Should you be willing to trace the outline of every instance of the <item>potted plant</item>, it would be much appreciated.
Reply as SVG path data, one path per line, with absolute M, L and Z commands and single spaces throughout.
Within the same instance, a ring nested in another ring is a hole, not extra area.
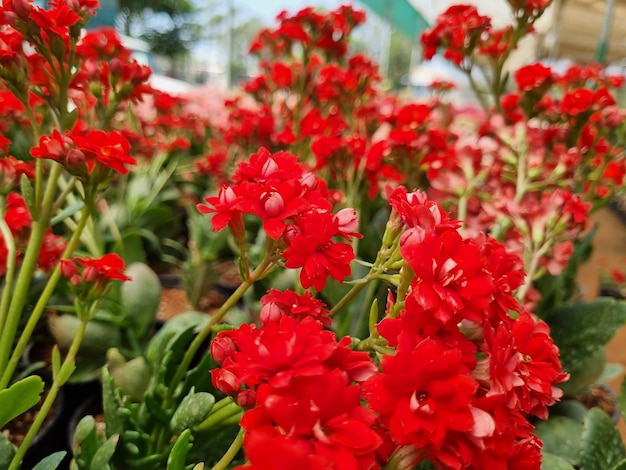
M 624 303 L 606 299 L 586 304 L 577 297 L 573 275 L 592 243 L 584 228 L 590 208 L 601 205 L 624 182 L 620 110 L 612 104 L 609 88 L 620 84 L 597 68 L 574 68 L 562 76 L 535 63 L 514 73 L 517 90 L 508 95 L 504 63 L 523 35 L 528 33 L 549 2 L 511 3 L 513 26 L 495 31 L 488 18 L 469 6 L 450 7 L 423 38 L 426 56 L 439 48 L 470 76 L 482 66 L 489 91 L 479 90 L 485 110 L 465 114 L 439 96 L 424 102 L 405 102 L 380 90 L 375 65 L 364 56 L 349 53 L 348 37 L 365 16 L 348 5 L 324 14 L 308 8 L 293 15 L 280 14 L 277 28 L 262 31 L 251 49 L 262 57 L 262 75 L 245 86 L 249 96 L 224 103 L 231 114 L 227 123 L 215 129 L 199 168 L 218 168 L 224 183 L 208 194 L 194 193 L 198 215 L 210 221 L 212 232 L 226 238 L 236 258 L 241 283 L 211 316 L 192 311 L 169 321 L 131 356 L 111 348 L 102 375 L 104 430 L 89 416 L 78 422 L 73 445 L 73 468 L 242 468 L 423 468 L 621 468 L 626 460 L 623 444 L 609 417 L 595 409 L 555 408 L 561 398 L 598 379 L 580 376 L 590 355 L 602 367 L 601 347 L 626 319 Z M 12 46 L 12 66 L 23 64 L 22 38 L 32 42 L 52 71 L 45 92 L 33 85 L 57 119 L 25 119 L 44 136 L 27 147 L 40 166 L 51 165 L 50 173 L 36 172 L 32 192 L 24 177 L 21 192 L 40 227 L 91 209 L 104 184 L 132 163 L 120 133 L 81 135 L 83 122 L 105 126 L 127 99 L 140 97 L 145 72 L 133 64 L 111 60 L 111 49 L 122 55 L 114 36 L 78 44 L 80 21 L 66 4 L 54 3 L 49 11 L 15 0 L 1 9 L 9 24 L 0 37 Z M 31 317 L 41 315 L 62 273 L 68 279 L 81 327 L 63 362 L 55 352 L 53 389 L 70 378 L 82 335 L 113 280 L 128 278 L 120 257 L 111 254 L 99 259 L 71 256 L 81 237 L 78 229 L 54 269 Z M 0 391 L 27 406 L 36 401 L 39 381 L 33 377 Z M 226 321 L 235 304 L 244 300 L 253 314 L 244 321 Z M 21 97 L 25 73 L 9 76 L 10 94 Z M 65 197 L 73 191 L 83 203 L 66 207 L 49 195 Z M 24 295 L 26 274 L 19 276 L 12 302 Z M 96 2 L 85 0 L 73 5 L 87 17 Z M 59 174 L 77 181 L 56 191 Z M 58 123 L 63 127 L 47 135 L 37 126 Z M 13 456 L 5 444 L 13 468 L 18 468 L 22 450 Z M 70 89 L 77 118 L 67 110 Z M 68 18 L 64 28 L 50 18 Z M 77 229 L 89 220 L 80 215 Z M 1 332 L 14 338 L 13 328 Z M 20 101 L 30 111 L 31 100 Z M 561 439 L 564 422 L 569 433 Z

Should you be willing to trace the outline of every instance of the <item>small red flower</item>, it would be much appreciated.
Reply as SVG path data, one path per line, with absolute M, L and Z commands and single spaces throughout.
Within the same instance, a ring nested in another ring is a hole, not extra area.
M 260 313 L 261 321 L 265 323 L 269 321 L 278 321 L 285 315 L 300 319 L 307 317 L 312 317 L 320 321 L 327 327 L 331 324 L 330 312 L 322 301 L 314 298 L 311 292 L 308 291 L 301 295 L 291 290 L 287 290 L 283 292 L 275 289 L 271 289 L 260 300 L 262 307 Z
M 338 221 L 331 213 L 323 211 L 313 211 L 300 215 L 296 220 L 295 231 L 296 235 L 289 239 L 289 247 L 281 254 L 285 260 L 285 266 L 292 269 L 301 268 L 300 281 L 304 289 L 312 286 L 319 291 L 323 289 L 329 275 L 341 283 L 351 272 L 350 264 L 356 257 L 350 244 L 334 242 L 333 238 L 341 233 L 338 225 Z

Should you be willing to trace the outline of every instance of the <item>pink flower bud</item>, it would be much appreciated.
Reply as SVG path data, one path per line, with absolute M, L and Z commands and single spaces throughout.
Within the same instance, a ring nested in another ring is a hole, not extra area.
M 70 279 L 77 273 L 77 268 L 74 262 L 68 259 L 64 259 L 60 260 L 60 269 L 61 273 L 65 278 Z
M 221 335 L 217 335 L 211 343 L 210 348 L 210 352 L 213 358 L 217 363 L 221 365 L 225 359 L 229 357 L 237 349 L 234 342 L 229 336 Z
M 263 323 L 274 322 L 278 322 L 282 317 L 284 313 L 280 307 L 274 302 L 269 303 L 264 305 L 261 309 L 260 314 L 260 318 Z
M 283 197 L 277 192 L 271 192 L 265 193 L 262 197 L 263 205 L 263 209 L 268 217 L 276 217 L 283 212 L 285 206 Z
M 223 369 L 211 369 L 212 378 L 212 382 L 214 386 L 222 392 L 227 395 L 234 395 L 238 391 L 239 387 L 239 382 L 237 376 L 231 372 L 227 370 Z
M 279 170 L 279 166 L 278 165 L 274 159 L 270 157 L 263 165 L 261 171 L 263 177 L 267 177 L 272 175 L 274 173 Z
M 335 216 L 338 222 L 339 227 L 339 231 L 343 233 L 348 234 L 355 232 L 358 228 L 358 220 L 356 211 L 352 208 L 348 207 L 340 210 Z

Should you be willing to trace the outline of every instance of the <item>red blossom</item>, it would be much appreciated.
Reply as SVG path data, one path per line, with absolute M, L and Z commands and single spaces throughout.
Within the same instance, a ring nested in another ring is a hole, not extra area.
M 289 290 L 282 292 L 275 289 L 270 289 L 260 300 L 262 307 L 260 312 L 261 322 L 275 321 L 279 321 L 282 316 L 285 315 L 300 319 L 307 317 L 312 317 L 320 321 L 326 326 L 330 326 L 331 323 L 330 312 L 324 303 L 317 299 L 313 298 L 312 293 L 308 291 L 301 295 L 293 291 Z
M 285 260 L 285 266 L 292 269 L 301 268 L 300 281 L 304 289 L 312 286 L 319 291 L 323 289 L 329 275 L 341 283 L 351 273 L 350 262 L 356 258 L 351 245 L 332 241 L 334 237 L 341 234 L 338 224 L 338 220 L 330 213 L 325 211 L 312 211 L 303 214 L 296 218 L 296 235 L 290 238 L 288 248 L 281 254 Z

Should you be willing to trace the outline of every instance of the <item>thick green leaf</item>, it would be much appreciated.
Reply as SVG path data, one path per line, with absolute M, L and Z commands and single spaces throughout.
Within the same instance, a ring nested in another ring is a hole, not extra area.
M 567 461 L 561 457 L 547 452 L 542 452 L 542 459 L 541 470 L 574 470 L 574 467 Z
M 67 453 L 66 451 L 59 451 L 54 453 L 47 456 L 35 465 L 32 470 L 56 470 L 59 466 Z
M 606 352 L 606 348 L 602 346 L 580 362 L 576 364 L 566 371 L 571 375 L 566 382 L 558 384 L 565 394 L 570 395 L 575 395 L 594 383 L 598 383 L 602 372 L 605 368 L 607 356 Z
M 191 434 L 191 429 L 187 429 L 179 435 L 172 449 L 167 461 L 167 470 L 184 470 L 187 455 L 192 446 L 190 442 Z
M 597 408 L 593 408 L 588 413 L 584 423 L 581 447 L 580 470 L 604 470 L 609 469 L 618 464 L 626 458 L 626 451 L 619 432 L 608 416 L 601 410 Z
M 569 371 L 611 340 L 620 327 L 626 323 L 626 302 L 608 298 L 600 298 L 593 301 L 583 302 L 561 307 L 548 313 L 545 319 L 550 326 L 552 336 L 560 351 L 561 361 L 564 369 Z
M 4 470 L 8 468 L 11 461 L 17 450 L 15 446 L 10 442 L 8 440 L 4 434 L 0 432 L 0 470 Z
M 105 441 L 103 445 L 99 447 L 94 456 L 90 466 L 90 470 L 110 470 L 110 467 L 109 463 L 116 449 L 117 444 L 119 440 L 119 435 L 113 435 Z
M 174 317 L 166 322 L 163 326 L 150 340 L 147 347 L 145 357 L 155 370 L 162 361 L 168 350 L 169 344 L 176 342 L 176 337 L 191 328 L 197 331 L 205 325 L 209 320 L 209 316 L 201 312 L 189 311 Z
M 3 406 L 0 406 L 0 430 L 10 421 L 31 408 L 39 402 L 40 396 L 44 388 L 44 383 L 40 376 L 30 376 L 13 384 L 7 389 L 0 391 L 0 402 Z
M 550 416 L 565 416 L 575 420 L 581 423 L 583 422 L 588 410 L 579 400 L 573 399 L 567 399 L 561 401 L 550 407 Z
M 130 410 L 124 407 L 124 403 L 117 390 L 107 367 L 103 367 L 102 372 L 103 398 L 103 408 L 106 425 L 106 434 L 108 438 L 122 433 L 126 428 L 126 424 L 130 415 Z
M 610 470 L 626 470 L 626 459 L 620 462 L 615 466 Z
M 184 397 L 173 416 L 170 422 L 170 426 L 174 434 L 182 433 L 187 429 L 192 428 L 206 419 L 211 411 L 216 400 L 212 394 L 205 392 L 195 392 L 192 390 L 188 395 Z
M 560 457 L 572 465 L 577 465 L 579 460 L 579 456 L 583 426 L 582 422 L 576 420 L 565 416 L 555 416 L 546 421 L 539 422 L 536 427 L 535 434 L 543 441 L 543 451 Z
M 88 469 L 95 454 L 100 445 L 100 443 L 96 431 L 96 424 L 93 416 L 84 416 L 79 422 L 76 427 L 72 441 L 72 450 L 76 465 L 81 469 Z

